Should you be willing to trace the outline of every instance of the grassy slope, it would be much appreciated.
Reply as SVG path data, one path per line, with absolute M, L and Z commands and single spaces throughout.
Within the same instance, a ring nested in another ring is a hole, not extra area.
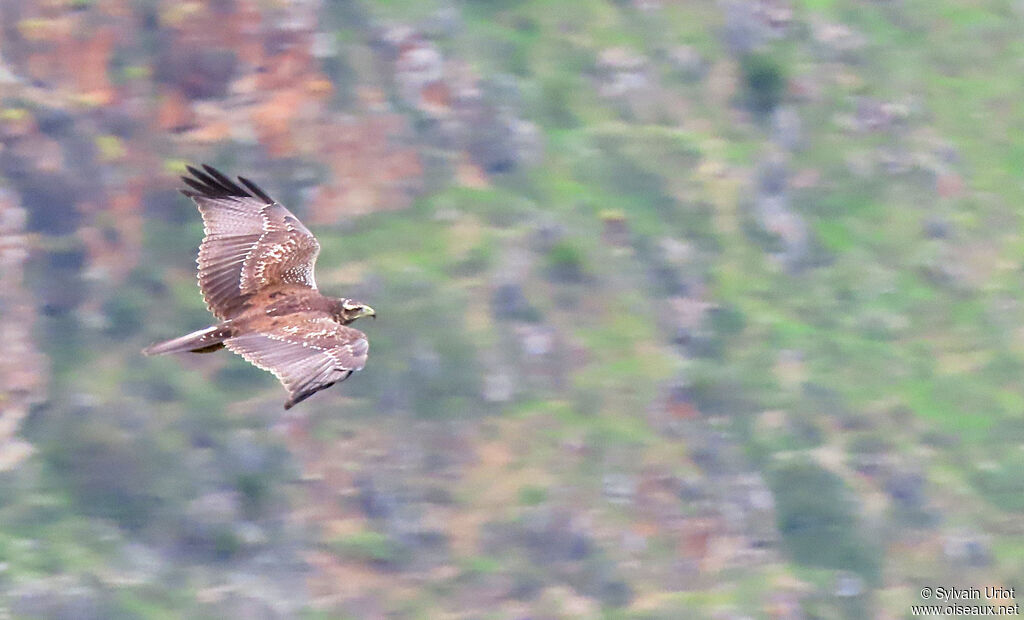
M 481 441 L 482 472 L 460 482 L 454 493 L 471 524 L 545 501 L 553 488 L 579 488 L 579 499 L 612 532 L 632 515 L 601 500 L 599 476 L 618 458 L 685 473 L 691 446 L 656 434 L 642 417 L 660 384 L 684 368 L 702 385 L 736 391 L 728 426 L 755 463 L 770 464 L 779 453 L 832 446 L 844 449 L 867 435 L 884 438 L 891 451 L 925 469 L 934 503 L 948 524 L 1005 532 L 994 546 L 996 565 L 977 579 L 1020 580 L 1022 533 L 1010 526 L 1024 473 L 1018 449 L 1024 393 L 1018 372 L 1024 365 L 1019 284 L 1022 242 L 1018 206 L 1024 190 L 1018 178 L 1024 150 L 1016 136 L 1024 120 L 1017 80 L 1008 78 L 1023 51 L 1020 20 L 1010 2 L 943 2 L 869 3 L 809 0 L 797 4 L 798 21 L 838 20 L 868 37 L 858 61 L 838 68 L 853 80 L 834 80 L 803 39 L 773 45 L 770 51 L 790 75 L 822 82 L 821 100 L 797 105 L 805 123 L 806 143 L 790 167 L 820 171 L 821 185 L 792 198 L 828 259 L 825 265 L 793 276 L 773 266 L 743 226 L 745 198 L 768 139 L 763 126 L 737 120 L 732 99 L 707 85 L 677 80 L 661 60 L 653 64 L 674 109 L 686 109 L 681 122 L 633 118 L 597 96 L 590 74 L 601 49 L 621 44 L 656 59 L 659 46 L 690 43 L 727 76 L 737 71 L 714 35 L 722 17 L 714 2 L 670 2 L 653 17 L 611 3 L 534 1 L 467 3 L 462 34 L 440 43 L 447 54 L 468 60 L 479 75 L 517 75 L 526 117 L 541 123 L 545 138 L 545 165 L 481 190 L 449 189 L 425 198 L 410 211 L 367 217 L 348 230 L 323 232 L 322 266 L 345 265 L 321 279 L 339 287 L 372 272 L 380 283 L 379 296 L 410 308 L 391 313 L 397 336 L 377 335 L 374 354 L 385 361 L 417 327 L 415 309 L 444 308 L 456 329 L 465 326 L 473 343 L 500 343 L 502 327 L 487 317 L 487 283 L 501 248 L 522 238 L 525 223 L 542 213 L 565 225 L 591 278 L 587 286 L 553 286 L 538 266 L 525 285 L 547 321 L 583 344 L 589 354 L 564 395 L 540 394 L 509 406 L 492 430 L 494 459 Z M 597 242 L 600 212 L 622 210 L 636 235 L 651 242 L 667 234 L 697 247 L 712 301 L 741 313 L 745 327 L 726 339 L 720 357 L 679 360 L 654 320 L 662 301 L 647 278 L 645 258 L 614 253 Z M 923 153 L 932 140 L 955 144 L 967 189 L 961 197 L 940 199 L 924 174 L 855 178 L 845 161 L 891 143 L 885 136 L 849 134 L 834 123 L 834 111 L 852 111 L 854 95 L 917 101 L 905 145 Z M 137 369 L 114 354 L 95 350 L 88 357 L 105 371 L 84 377 L 58 373 L 57 384 L 112 399 L 126 382 L 163 374 L 193 413 L 158 404 L 171 452 L 182 435 L 200 411 L 221 410 L 256 386 L 261 402 L 276 402 L 280 391 L 273 379 L 256 373 L 241 375 L 224 391 L 224 360 L 201 360 L 186 371 L 159 360 Z M 15 572 L 29 574 L 81 569 L 109 551 L 81 543 L 79 519 L 38 519 L 50 506 L 0 507 L 12 528 L 1 542 Z M 717 588 L 667 595 L 643 573 L 629 573 L 638 590 L 632 610 L 667 614 L 726 606 L 760 614 L 770 580 L 788 572 L 826 589 L 831 574 L 785 564 L 725 575 Z M 206 319 L 186 262 L 179 261 L 165 308 L 125 346 L 132 349 L 169 333 L 200 327 Z M 875 601 L 903 614 L 913 580 L 946 577 L 938 551 L 888 555 L 886 587 Z M 353 421 L 324 430 L 325 437 L 374 427 L 371 397 L 386 389 L 392 367 L 383 362 L 352 384 Z M 784 409 L 822 431 L 818 442 L 758 432 L 752 418 L 765 409 Z M 953 256 L 968 266 L 965 285 L 931 281 L 921 268 L 938 256 Z M 787 382 L 774 371 L 777 352 L 786 348 L 803 352 L 808 390 Z M 375 5 L 372 11 L 407 23 L 431 15 L 440 3 L 396 1 Z M 445 605 L 446 585 L 394 597 L 415 616 Z M 455 557 L 463 579 L 496 572 L 501 560 L 471 552 Z M 922 225 L 934 213 L 951 220 L 956 233 L 945 242 L 924 239 Z M 582 438 L 597 450 L 569 466 L 557 456 L 560 444 Z M 143 595 L 124 604 L 152 617 L 180 603 Z M 856 477 L 842 460 L 837 467 L 866 503 L 879 488 Z M 654 567 L 671 560 L 670 542 L 655 539 L 644 558 Z M 18 550 L 21 537 L 46 537 L 59 553 Z M 343 549 L 374 555 L 373 536 L 356 535 Z M 148 249 L 172 262 L 181 250 L 153 242 Z M 39 500 L 59 508 L 67 497 L 49 492 Z M 434 215 L 453 207 L 462 215 L 456 224 Z M 857 431 L 842 430 L 849 416 L 865 421 Z M 929 450 L 937 432 L 955 439 Z M 513 459 L 507 445 L 532 447 Z M 891 328 L 877 328 L 879 319 L 898 318 Z

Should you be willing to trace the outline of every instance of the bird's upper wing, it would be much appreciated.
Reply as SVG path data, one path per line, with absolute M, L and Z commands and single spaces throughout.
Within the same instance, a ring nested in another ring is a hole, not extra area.
M 200 289 L 210 311 L 220 319 L 234 318 L 243 308 L 246 301 L 262 288 L 273 285 L 292 284 L 316 289 L 313 269 L 321 246 L 312 234 L 288 209 L 277 203 L 252 182 L 240 177 L 237 184 L 212 167 L 203 166 L 204 172 L 192 167 L 187 168 L 192 177 L 181 177 L 190 188 L 181 191 L 197 204 L 203 219 L 205 236 L 200 247 L 198 260 Z
M 227 347 L 258 367 L 274 374 L 289 392 L 290 399 L 285 403 L 286 410 L 315 393 L 347 378 L 351 373 L 364 367 L 368 354 L 368 343 L 365 334 L 356 329 L 340 325 L 321 313 L 308 312 L 288 315 L 287 319 L 265 329 L 237 336 L 224 341 Z

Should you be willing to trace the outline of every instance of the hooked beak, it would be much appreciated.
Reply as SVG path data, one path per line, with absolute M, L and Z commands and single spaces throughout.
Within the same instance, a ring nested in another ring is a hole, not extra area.
M 365 317 L 369 316 L 375 320 L 376 316 L 376 312 L 372 307 L 368 306 L 363 306 L 363 311 L 362 309 L 360 317 Z

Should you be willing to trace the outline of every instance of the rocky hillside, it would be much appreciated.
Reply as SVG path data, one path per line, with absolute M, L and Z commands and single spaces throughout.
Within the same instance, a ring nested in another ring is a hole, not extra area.
M 1024 587 L 1024 337 L 1020 88 L 1013 75 L 1024 39 L 1024 8 L 1015 2 L 801 0 L 319 1 L 10 0 L 0 5 L 0 582 L 0 617 L 53 618 L 823 618 L 906 617 L 924 585 Z M 194 255 L 203 227 L 175 177 L 197 161 L 254 179 L 303 219 L 322 241 L 317 280 L 324 291 L 364 299 L 378 310 L 367 369 L 285 415 L 278 382 L 229 354 L 143 359 L 143 346 L 210 323 L 194 281 Z

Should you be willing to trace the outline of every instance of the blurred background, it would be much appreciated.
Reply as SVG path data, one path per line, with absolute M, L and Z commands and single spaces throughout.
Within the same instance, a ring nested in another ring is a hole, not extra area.
M 610 618 L 904 618 L 924 586 L 1024 586 L 1024 240 L 1022 236 L 1024 3 L 1014 0 L 460 0 L 214 0 L 3 0 L 0 14 L 0 618 Z M 201 161 L 252 179 L 301 217 L 323 243 L 316 280 L 325 292 L 365 300 L 381 315 L 367 325 L 372 352 L 366 370 L 283 416 L 284 392 L 272 376 L 229 354 L 144 359 L 142 347 L 212 323 L 196 286 L 194 258 L 203 230 L 196 208 L 176 191 L 184 165 Z

